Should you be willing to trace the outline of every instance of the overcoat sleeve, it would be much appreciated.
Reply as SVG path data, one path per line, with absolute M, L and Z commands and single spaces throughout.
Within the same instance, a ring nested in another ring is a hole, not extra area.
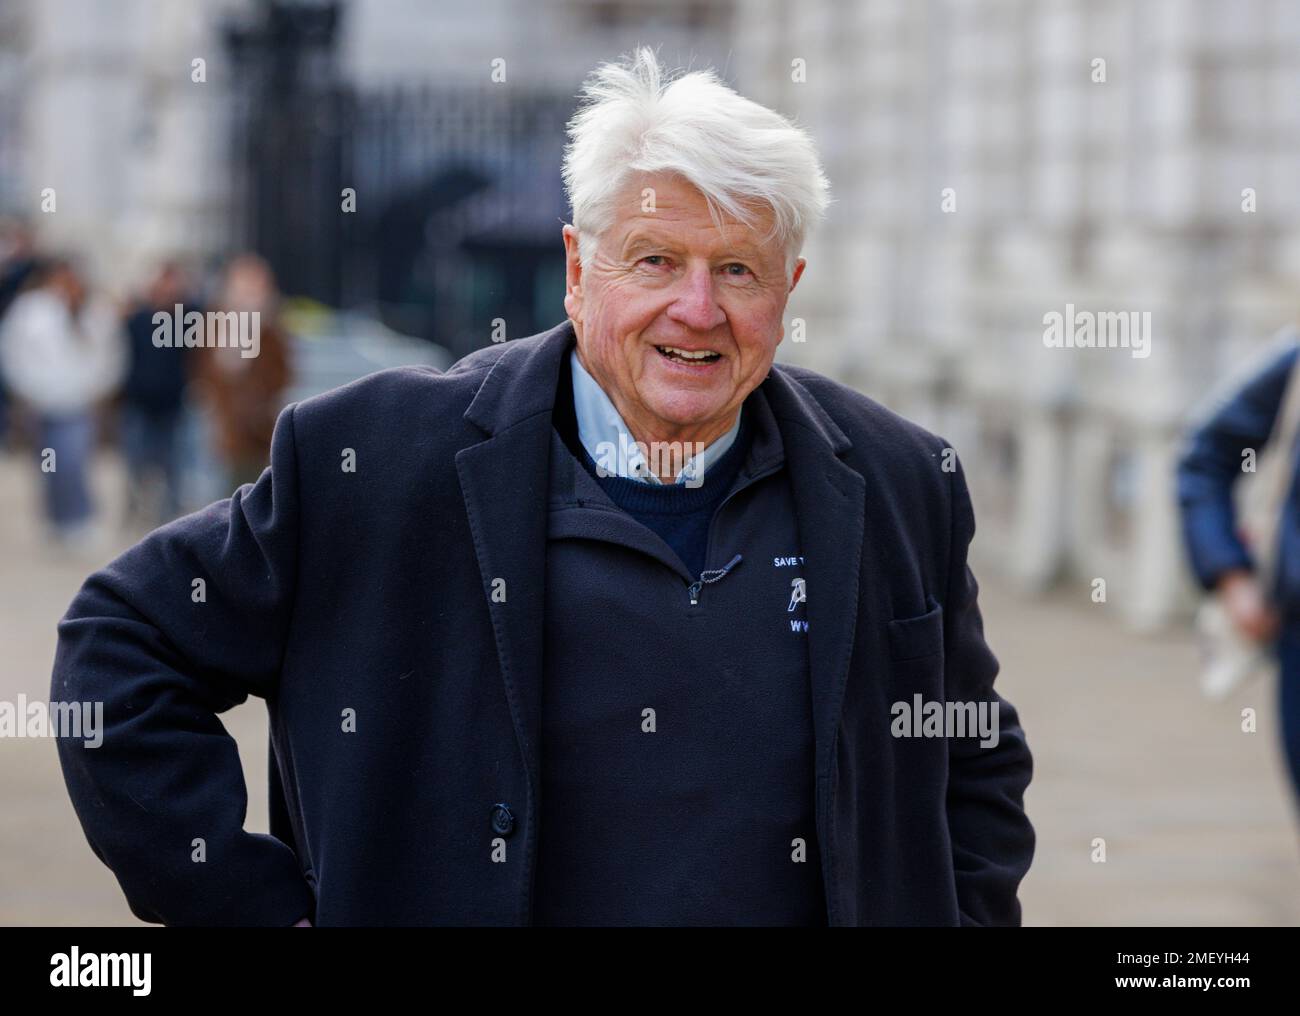
M 236 745 L 217 716 L 251 696 L 265 697 L 274 693 L 286 644 L 296 583 L 299 500 L 293 405 L 282 410 L 274 430 L 270 466 L 254 484 L 241 486 L 232 496 L 159 528 L 86 580 L 59 624 L 50 701 L 102 704 L 102 743 L 60 736 L 56 743 L 67 789 L 92 851 L 115 873 L 134 915 L 145 921 L 174 925 L 288 925 L 314 911 L 315 899 L 291 847 L 277 838 L 244 831 L 247 793 Z

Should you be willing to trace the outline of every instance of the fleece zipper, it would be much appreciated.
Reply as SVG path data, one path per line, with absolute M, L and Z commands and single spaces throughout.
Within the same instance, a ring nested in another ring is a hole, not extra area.
M 688 589 L 691 605 L 698 605 L 699 595 L 703 585 L 717 582 L 726 575 L 737 565 L 742 561 L 742 555 L 738 554 L 721 569 L 712 569 L 701 572 L 699 579 L 689 584 Z

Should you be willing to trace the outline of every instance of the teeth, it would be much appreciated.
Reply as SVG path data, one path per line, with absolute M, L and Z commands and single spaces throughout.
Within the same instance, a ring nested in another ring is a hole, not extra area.
M 673 347 L 658 347 L 663 351 L 688 360 L 702 360 L 711 358 L 719 355 L 710 351 L 703 351 L 691 352 Z

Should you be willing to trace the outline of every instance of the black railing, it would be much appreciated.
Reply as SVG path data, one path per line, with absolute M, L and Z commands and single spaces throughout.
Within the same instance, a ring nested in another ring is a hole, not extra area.
M 227 40 L 238 83 L 233 109 L 234 243 L 267 256 L 286 292 L 309 296 L 334 306 L 371 309 L 393 328 L 438 342 L 459 355 L 488 342 L 499 318 L 509 338 L 538 331 L 563 319 L 563 248 L 559 228 L 568 216 L 560 176 L 565 124 L 575 105 L 572 96 L 521 93 L 514 84 L 468 89 L 423 83 L 371 92 L 359 91 L 339 79 L 333 48 L 343 16 L 337 4 L 273 4 L 263 7 L 259 23 L 228 28 Z M 355 193 L 355 211 L 343 210 L 345 187 Z

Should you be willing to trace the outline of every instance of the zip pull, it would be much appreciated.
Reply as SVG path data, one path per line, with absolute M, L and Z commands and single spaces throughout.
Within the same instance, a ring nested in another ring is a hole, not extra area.
M 703 585 L 718 581 L 727 574 L 738 564 L 742 561 L 742 555 L 737 554 L 723 568 L 703 571 L 699 579 L 689 585 L 688 589 L 691 605 L 698 605 L 699 595 Z

